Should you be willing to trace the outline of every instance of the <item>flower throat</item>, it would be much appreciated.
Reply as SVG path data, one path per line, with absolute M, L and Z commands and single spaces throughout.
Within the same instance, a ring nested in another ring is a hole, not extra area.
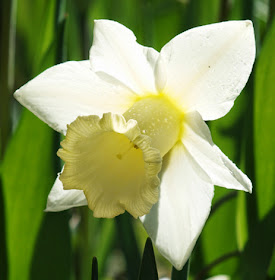
M 132 107 L 123 114 L 126 120 L 132 119 L 136 120 L 140 129 L 142 133 L 148 136 L 152 139 L 152 146 L 160 151 L 162 157 L 171 149 L 178 140 L 180 136 L 181 132 L 181 126 L 182 120 L 184 116 L 183 112 L 178 109 L 166 96 L 162 95 L 152 96 L 142 98 L 134 103 Z

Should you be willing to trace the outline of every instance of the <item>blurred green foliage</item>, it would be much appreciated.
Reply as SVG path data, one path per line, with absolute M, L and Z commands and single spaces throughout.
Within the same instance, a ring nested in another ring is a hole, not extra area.
M 129 27 L 136 34 L 139 43 L 159 49 L 174 36 L 191 27 L 226 20 L 253 19 L 257 44 L 257 60 L 254 67 L 254 75 L 228 115 L 209 124 L 211 129 L 214 142 L 238 165 L 249 174 L 254 186 L 253 195 L 216 188 L 212 212 L 198 241 L 190 261 L 189 279 L 205 279 L 213 275 L 226 274 L 233 279 L 275 279 L 275 226 L 275 138 L 273 117 L 275 105 L 274 93 L 275 59 L 274 51 L 275 39 L 274 1 L 260 0 L 120 0 L 62 0 L 19 1 L 3 0 L 1 4 L 0 99 L 1 159 L 0 202 L 0 279 L 20 280 L 35 279 L 91 279 L 92 256 L 97 256 L 99 279 L 137 279 L 140 268 L 140 275 L 155 275 L 147 264 L 154 263 L 151 245 L 147 245 L 143 258 L 143 266 L 139 268 L 143 249 L 147 236 L 140 223 L 125 215 L 114 220 L 95 219 L 86 207 L 63 212 L 47 214 L 43 212 L 48 194 L 58 171 L 58 161 L 55 154 L 59 144 L 58 136 L 49 128 L 29 112 L 18 105 L 12 98 L 13 91 L 47 68 L 64 60 L 76 60 L 87 59 L 92 40 L 94 19 L 104 18 L 113 19 Z M 159 276 L 171 276 L 171 265 L 155 250 Z M 184 279 L 186 268 L 180 273 L 173 272 L 173 279 Z

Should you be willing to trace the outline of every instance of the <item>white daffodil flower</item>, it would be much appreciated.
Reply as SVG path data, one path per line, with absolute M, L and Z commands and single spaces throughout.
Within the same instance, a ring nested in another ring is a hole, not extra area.
M 138 44 L 134 35 L 130 30 L 117 22 L 106 20 L 95 21 L 93 44 L 88 61 L 68 62 L 50 68 L 16 91 L 15 96 L 18 101 L 54 129 L 66 135 L 58 154 L 65 162 L 64 168 L 55 183 L 48 197 L 47 211 L 59 211 L 72 207 L 88 204 L 96 217 L 113 217 L 126 211 L 139 218 L 158 249 L 177 269 L 181 269 L 189 256 L 209 214 L 215 185 L 227 188 L 251 192 L 252 186 L 250 181 L 222 152 L 212 141 L 209 129 L 204 121 L 217 119 L 225 115 L 232 107 L 235 99 L 244 87 L 251 71 L 255 56 L 255 43 L 252 23 L 248 21 L 232 21 L 213 24 L 192 29 L 178 35 L 165 45 L 160 52 Z

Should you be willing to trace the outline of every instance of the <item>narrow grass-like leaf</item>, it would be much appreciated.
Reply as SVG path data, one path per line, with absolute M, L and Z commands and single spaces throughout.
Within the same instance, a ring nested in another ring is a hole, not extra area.
M 240 279 L 253 280 L 266 279 L 268 272 L 268 268 L 271 260 L 275 242 L 275 226 L 274 228 L 275 220 L 275 205 L 263 219 L 259 222 L 250 235 L 243 252 L 241 258 L 241 272 L 242 278 Z
M 99 236 L 101 232 L 100 228 L 101 222 L 100 220 L 93 217 L 92 213 L 88 207 L 82 207 L 78 209 L 74 215 L 77 219 L 80 219 L 80 223 L 76 228 L 76 233 L 74 237 L 75 245 L 74 243 L 75 265 L 75 273 L 77 278 L 82 280 L 90 278 L 91 272 L 91 266 L 90 262 L 94 255 L 98 256 L 96 251 L 97 245 L 100 249 L 101 245 Z
M 199 241 L 201 251 L 195 253 L 199 253 L 203 252 L 203 261 L 200 265 L 206 266 L 227 253 L 238 249 L 236 234 L 236 213 L 240 213 L 236 211 L 237 205 L 236 192 L 228 189 L 222 188 L 215 186 L 215 196 L 212 203 L 212 210 L 209 218 L 206 223 Z M 239 165 L 241 158 L 242 138 L 243 118 L 245 110 L 245 102 L 248 97 L 244 91 L 236 101 L 235 104 L 231 111 L 223 118 L 210 123 L 210 128 L 214 143 L 234 162 Z M 222 274 L 233 275 L 237 268 L 239 259 L 233 258 L 220 263 L 211 269 L 211 276 Z M 191 268 L 192 272 L 194 266 L 196 271 L 200 271 L 202 267 L 198 267 L 196 262 Z M 196 254 L 193 259 L 197 259 Z
M 0 235 L 0 244 L 1 248 L 0 253 L 0 278 L 4 280 L 6 280 L 8 276 L 8 264 L 7 245 L 7 241 L 6 243 L 7 238 L 6 233 L 6 213 L 5 208 L 3 190 L 2 183 L 2 179 L 0 176 L 0 224 L 1 228 Z
M 69 225 L 69 220 L 70 216 L 66 211 L 61 213 L 47 213 L 44 217 L 36 243 L 34 254 L 32 259 L 31 272 L 31 279 L 51 279 L 55 274 L 54 278 L 67 280 L 70 276 L 72 271 L 72 262 L 71 241 Z M 64 57 L 64 38 L 65 16 L 65 4 L 66 0 L 60 0 L 56 2 L 55 24 L 56 38 L 54 48 L 52 51 L 55 51 L 55 63 L 59 63 L 63 61 Z M 54 133 L 53 142 L 54 140 L 53 153 L 58 149 L 60 138 L 58 134 Z M 56 156 L 54 167 L 54 172 L 57 174 L 60 170 L 60 163 Z
M 140 261 L 141 263 L 140 253 L 138 249 L 135 233 L 133 229 L 132 218 L 128 213 L 125 213 L 121 215 L 116 217 L 117 232 L 119 237 L 119 242 L 123 252 L 126 261 L 128 278 L 130 280 L 136 280 L 138 274 Z
M 26 79 L 30 79 L 29 75 L 33 76 L 38 74 L 43 70 L 53 65 L 55 57 L 54 51 L 48 54 L 49 59 L 45 61 L 44 57 L 46 53 L 50 48 L 54 40 L 55 20 L 55 10 L 56 0 L 45 0 L 37 1 L 25 0 L 23 1 L 18 1 L 18 12 L 17 16 L 18 18 L 17 31 L 18 35 L 17 46 L 17 50 L 18 50 L 16 59 L 17 63 L 17 67 L 21 67 L 21 74 L 24 79 L 23 83 Z M 42 66 L 42 61 L 45 63 Z M 21 84 L 17 85 L 21 87 Z
M 147 238 L 147 240 L 144 249 L 142 260 L 140 268 L 138 280 L 158 280 L 158 273 L 156 265 L 155 257 L 153 247 L 152 242 L 150 238 Z
M 46 213 L 43 220 L 36 242 L 34 253 L 32 258 L 31 275 L 30 280 L 47 280 L 51 279 L 66 280 L 70 279 L 70 277 L 72 270 L 72 259 L 70 234 L 69 225 L 69 221 L 70 215 L 66 212 L 62 212 L 58 213 Z
M 56 56 L 55 63 L 57 64 L 65 61 L 66 57 L 65 50 L 65 42 L 64 38 L 65 34 L 66 12 L 66 0 L 58 0 L 56 5 L 55 22 L 55 28 L 56 32 L 55 34 L 57 45 L 56 52 Z
M 232 251 L 234 252 L 229 252 L 221 256 L 217 259 L 213 261 L 214 262 L 208 264 L 207 266 L 200 270 L 200 272 L 195 276 L 194 280 L 204 280 L 206 276 L 207 275 L 218 265 L 230 259 L 235 258 L 240 256 L 240 252 L 238 251 Z
M 231 196 L 233 192 L 226 189 L 226 195 L 224 190 L 217 189 L 219 187 L 216 187 L 216 199 L 217 203 L 213 203 L 213 208 L 219 201 L 223 202 L 211 215 L 207 221 L 200 240 L 201 247 L 203 250 L 204 262 L 203 266 L 206 266 L 218 259 L 223 255 L 231 251 L 237 250 L 237 244 L 235 232 L 236 231 L 235 222 L 235 216 L 236 200 L 235 196 Z M 211 270 L 211 275 L 216 275 L 224 273 L 228 275 L 233 274 L 236 269 L 237 265 L 237 259 L 226 259 L 226 261 L 222 262 L 215 266 Z M 232 198 L 228 200 L 224 200 L 228 195 Z M 202 267 L 196 267 L 197 271 L 201 271 Z
M 15 47 L 14 43 L 15 29 L 15 17 L 14 13 L 16 2 L 15 0 L 11 1 L 0 1 L 0 42 L 1 40 L 0 49 L 0 90 L 1 94 L 0 111 L 0 160 L 2 160 L 4 153 L 8 140 L 11 129 L 11 118 L 10 114 L 11 96 L 11 91 L 13 90 L 14 66 L 13 64 L 14 60 L 14 55 Z
M 98 264 L 97 259 L 95 256 L 92 261 L 92 273 L 91 280 L 98 280 Z
M 195 1 L 190 1 L 186 2 L 187 8 L 187 10 L 185 14 L 185 19 L 182 20 L 184 20 L 186 25 L 186 29 L 202 25 L 207 24 L 213 23 L 218 21 L 220 16 L 219 14 L 220 12 L 220 1 L 218 0 L 213 0 L 207 1 L 201 0 L 197 0 Z
M 14 86 L 14 66 L 15 44 L 16 16 L 16 0 L 12 0 L 10 1 L 0 1 L 0 53 L 0 91 L 1 95 L 0 110 L 0 165 L 1 165 L 8 142 L 11 130 L 11 116 L 10 112 L 11 106 L 11 92 Z M 0 279 L 4 280 L 8 279 L 8 259 L 7 244 L 6 216 L 4 192 L 2 183 L 1 172 L 0 173 L 0 249 Z
M 246 248 L 246 255 L 247 257 L 252 251 L 254 258 L 249 261 L 257 266 L 253 267 L 253 274 L 249 275 L 248 270 L 247 266 L 245 272 L 251 279 L 260 279 L 266 275 L 267 264 L 273 260 L 272 255 L 272 249 L 274 252 L 275 234 L 271 235 L 272 229 L 271 222 L 272 220 L 274 229 L 275 212 L 274 214 L 275 200 L 275 178 L 274 174 L 275 166 L 275 149 L 274 126 L 274 113 L 275 101 L 274 94 L 275 88 L 274 84 L 275 64 L 275 58 L 273 54 L 275 41 L 275 22 L 274 18 L 270 29 L 266 36 L 256 67 L 254 120 L 255 156 L 257 195 L 257 202 L 259 218 L 261 222 L 257 224 L 254 235 L 254 239 L 250 240 Z M 256 239 L 258 236 L 261 240 L 261 247 L 257 246 Z M 269 267 L 269 273 L 272 273 L 272 269 Z M 266 227 L 265 232 L 262 223 Z M 262 251 L 262 248 L 266 248 L 266 251 Z M 262 256 L 260 259 L 258 256 Z
M 272 279 L 275 279 L 275 246 L 274 246 L 271 260 L 269 266 L 268 272 L 268 276 Z
M 266 215 L 275 204 L 275 177 L 274 173 L 275 167 L 275 148 L 274 125 L 274 116 L 275 100 L 274 96 L 275 88 L 274 80 L 275 70 L 275 58 L 274 54 L 275 36 L 275 21 L 274 19 L 270 30 L 265 39 L 256 68 L 255 104 L 254 117 L 255 131 L 254 135 L 255 139 L 255 156 L 256 172 L 257 194 L 257 199 L 259 214 L 259 218 L 261 219 Z
M 2 169 L 3 175 L 2 179 L 4 200 L 5 206 L 7 242 L 9 266 L 9 279 L 30 279 L 31 264 L 37 237 L 41 223 L 43 219 L 47 195 L 54 180 L 55 174 L 52 166 L 54 162 L 53 155 L 53 131 L 27 111 L 24 111 L 20 123 L 16 132 L 13 136 L 4 158 Z M 26 0 L 18 3 L 18 42 L 18 51 L 16 72 L 21 74 L 17 80 L 16 88 L 20 86 L 33 76 L 41 71 L 41 67 L 40 62 L 43 56 L 42 54 L 52 42 L 54 28 L 49 24 L 54 6 L 52 1 L 43 1 L 35 2 Z M 52 65 L 54 60 L 48 59 L 46 65 Z
M 248 195 L 243 192 L 238 192 L 237 201 L 236 221 L 236 229 L 238 249 L 241 250 L 243 250 L 248 238 L 248 223 L 246 215 L 247 215 L 246 195 Z
M 53 143 L 52 139 L 53 134 L 51 129 L 40 121 L 31 113 L 26 110 L 23 114 L 20 124 L 9 145 L 4 159 L 2 168 L 3 176 L 3 188 L 4 192 L 7 228 L 7 240 L 9 263 L 9 280 L 15 280 L 19 279 L 24 280 L 29 280 L 30 266 L 36 239 L 43 216 L 47 196 L 55 177 L 52 167 L 53 160 L 52 149 Z
M 96 247 L 94 251 L 96 256 L 97 256 L 98 262 L 98 272 L 99 276 L 103 275 L 103 274 L 105 270 L 108 257 L 110 254 L 112 249 L 113 249 L 116 238 L 115 229 L 115 223 L 113 219 L 104 219 L 101 226 L 100 233 L 98 227 L 97 230 L 99 237 L 98 242 L 94 245 L 96 245 Z

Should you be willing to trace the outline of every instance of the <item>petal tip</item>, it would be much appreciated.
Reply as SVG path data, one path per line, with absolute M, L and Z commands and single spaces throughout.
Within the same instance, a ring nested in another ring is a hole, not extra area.
M 244 25 L 246 30 L 251 33 L 253 37 L 255 37 L 254 34 L 254 29 L 253 22 L 250 20 L 244 20 Z M 254 41 L 255 43 L 255 38 Z
M 101 24 L 101 23 L 106 21 L 110 21 L 111 20 L 103 19 L 94 19 L 94 25 L 96 25 Z
M 247 27 L 253 27 L 253 24 L 251 20 L 246 20 L 244 21 L 246 26 Z
M 13 95 L 16 100 L 21 103 L 20 101 L 22 100 L 22 95 L 21 91 L 22 87 L 21 87 L 15 91 Z
M 251 180 L 244 174 L 246 178 L 246 182 L 244 186 L 243 184 L 244 188 L 242 189 L 246 192 L 250 193 L 251 195 L 253 187 L 252 184 Z
M 242 187 L 243 188 L 235 188 L 238 190 L 242 190 L 250 194 L 252 193 L 252 189 L 253 189 L 252 183 L 248 177 L 248 176 L 243 173 L 243 174 L 245 181 L 244 181 L 241 183 Z
M 46 208 L 42 211 L 46 213 L 49 212 L 55 212 L 53 208 L 52 206 L 51 208 L 51 204 L 48 199 L 46 206 Z

